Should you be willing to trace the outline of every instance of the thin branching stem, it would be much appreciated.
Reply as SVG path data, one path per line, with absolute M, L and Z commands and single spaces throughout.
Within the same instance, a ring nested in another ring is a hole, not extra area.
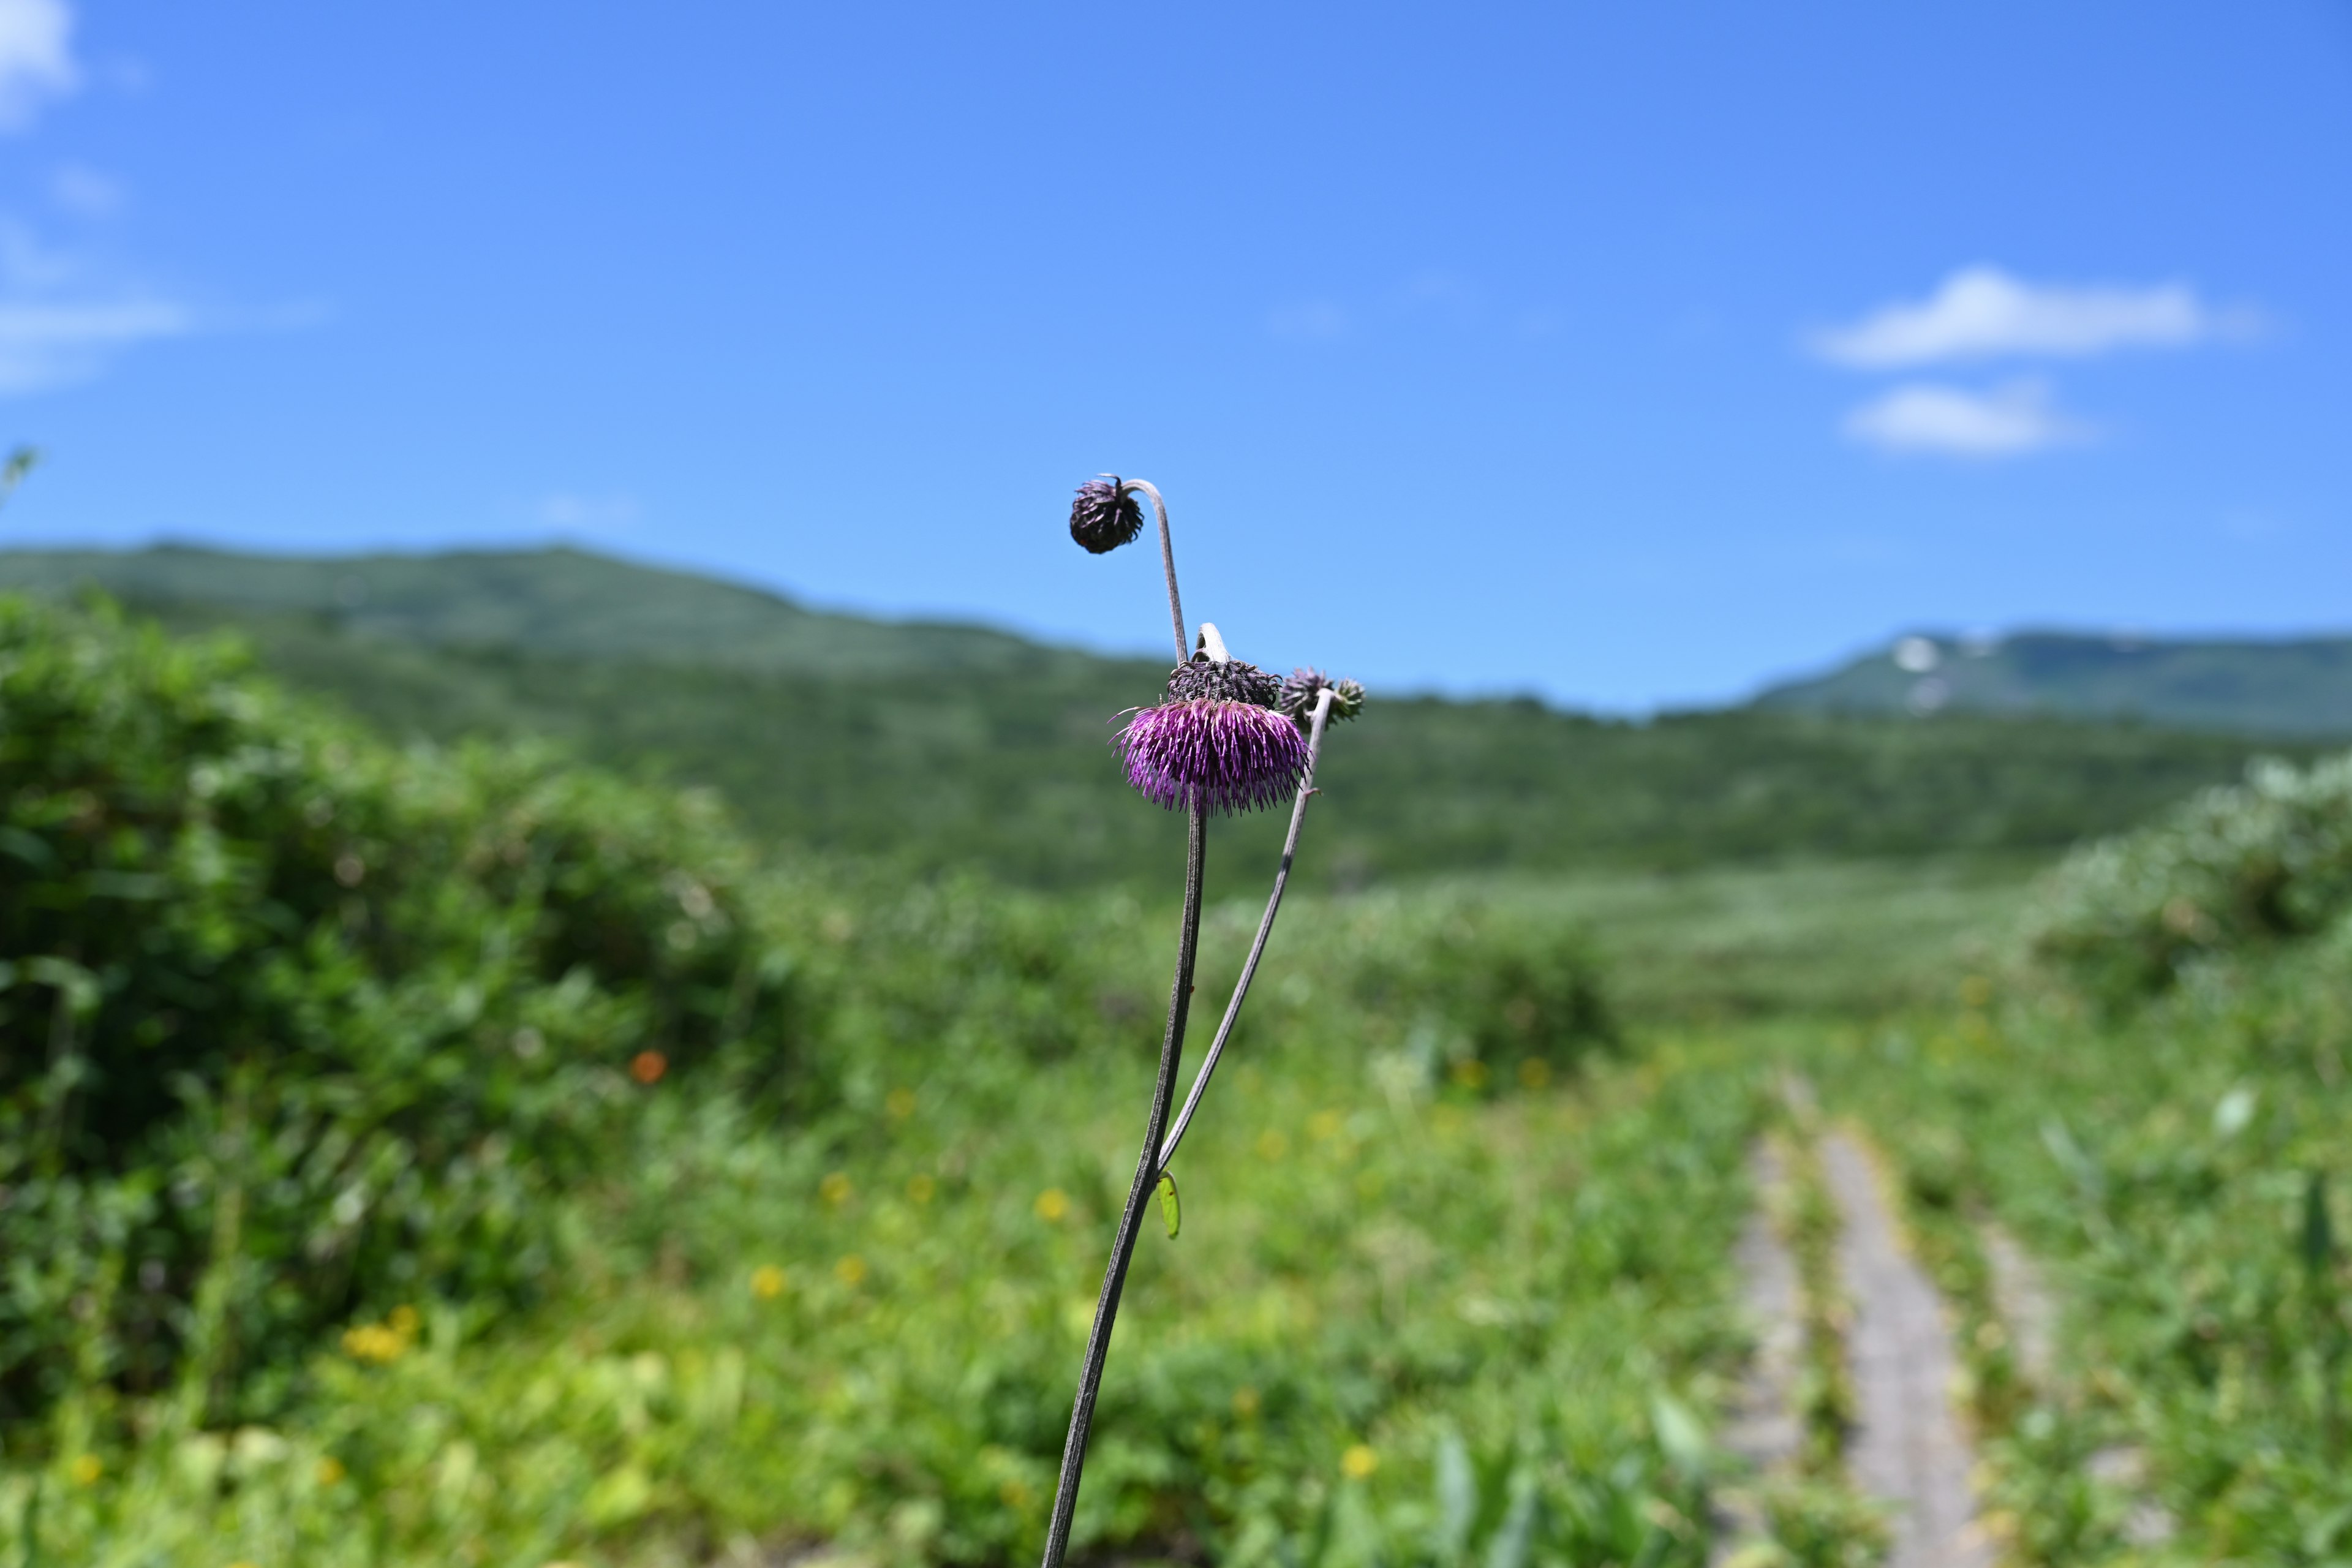
M 1195 1080 L 1160 1151 L 1159 1165 L 1164 1172 L 1188 1128 L 1234 1026 L 1276 921 L 1295 857 L 1308 801 L 1315 795 L 1314 773 L 1334 694 L 1328 687 L 1318 691 L 1312 715 L 1307 765 L 1295 798 L 1293 813 L 1272 892 L 1239 978 Z
M 1180 666 L 1189 660 L 1192 652 L 1181 604 L 1172 551 L 1172 542 L 1167 510 L 1160 492 L 1148 481 L 1129 479 L 1118 481 L 1118 488 L 1120 494 L 1132 490 L 1141 492 L 1150 498 L 1156 514 L 1176 650 L 1176 661 Z
M 1117 1233 L 1087 1346 L 1043 1559 L 1043 1568 L 1059 1568 L 1066 1552 L 1089 1431 L 1114 1322 L 1137 1237 L 1160 1172 L 1160 1148 L 1168 1122 L 1181 1058 L 1197 954 L 1207 823 L 1207 801 L 1197 789 L 1190 807 L 1187 868 L 1176 969 L 1151 1108 L 1133 1183 Z M 1173 576 L 1170 580 L 1173 609 Z

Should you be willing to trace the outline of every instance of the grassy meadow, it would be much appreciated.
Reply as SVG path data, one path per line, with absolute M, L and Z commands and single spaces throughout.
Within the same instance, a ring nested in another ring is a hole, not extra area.
M 656 690 L 650 663 L 588 669 L 563 722 L 411 723 L 377 690 L 554 656 L 385 642 L 298 659 L 263 622 L 262 658 L 99 605 L 0 597 L 0 1563 L 101 1564 L 999 1564 L 1035 1552 L 1108 1237 L 1134 1164 L 1170 963 L 1181 831 L 1145 804 L 1099 795 L 1095 738 L 1038 729 L 1039 795 L 1128 814 L 1075 879 L 1020 874 L 1049 842 L 1044 806 L 957 865 L 940 837 L 865 854 L 879 820 L 976 822 L 1014 777 L 958 772 L 954 725 L 914 724 L 835 837 L 761 816 L 749 776 L 602 768 L 641 743 L 565 731 L 601 700 Z M 1303 868 L 1229 1058 L 1178 1161 L 1181 1226 L 1143 1237 L 1115 1342 L 1077 1525 L 1087 1562 L 1699 1565 L 1736 1469 L 1717 1441 L 1748 1344 L 1733 1265 L 1756 1138 L 1790 1132 L 1788 1074 L 1885 1151 L 1913 1236 L 1962 1321 L 1989 1508 L 2013 1562 L 2331 1563 L 2351 1554 L 2346 1227 L 2352 800 L 2335 764 L 2277 766 L 2180 807 L 2162 802 L 2239 773 L 2248 742 L 2051 722 L 1698 718 L 1650 733 L 1493 705 L 1376 704 L 1335 736 Z M 1878 1533 L 1836 1469 L 1834 1378 L 1813 1385 L 1818 1464 L 1769 1499 L 1779 1563 L 1864 1564 Z M 1275 860 L 1268 831 L 1214 828 L 1195 1034 L 1237 972 Z M 1998 1232 L 2039 1258 L 2060 1305 L 2060 1357 L 2029 1375 L 2002 1321 L 1986 1250 Z M 782 675 L 698 666 L 673 677 L 726 706 L 798 684 L 816 711 L 911 674 Z M 1414 747 L 1485 778 L 1485 816 L 1420 813 Z M 856 779 L 856 732 L 810 721 L 797 767 Z M 2067 842 L 2126 831 L 2057 866 Z

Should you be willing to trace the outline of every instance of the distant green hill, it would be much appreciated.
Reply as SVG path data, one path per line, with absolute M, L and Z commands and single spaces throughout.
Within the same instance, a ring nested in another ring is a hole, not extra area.
M 1821 677 L 1775 686 L 1755 699 L 1755 706 L 1769 710 L 1859 714 L 1971 712 L 2137 719 L 2153 724 L 2263 735 L 2352 736 L 2352 637 L 2258 640 L 2168 640 L 2027 631 L 1994 640 L 1927 634 L 1910 636 Z
M 125 599 L 147 603 L 202 605 L 241 614 L 306 614 L 357 638 L 443 646 L 512 648 L 555 656 L 643 658 L 744 669 L 866 675 L 937 668 L 998 669 L 1060 653 L 1008 634 L 969 625 L 886 621 L 812 611 L 771 592 L 691 574 L 634 564 L 572 549 L 314 558 L 246 555 L 174 544 L 131 552 L 0 552 L 0 587 L 51 593 L 91 582 Z
M 118 555 L 0 555 L 0 580 L 55 590 L 92 578 L 178 630 L 235 629 L 284 680 L 335 698 L 397 736 L 543 733 L 621 770 L 716 788 L 753 829 L 777 840 L 923 869 L 967 863 L 1030 884 L 1165 878 L 1182 826 L 1126 790 L 1109 744 L 1118 713 L 1157 696 L 1164 668 L 1043 647 L 998 632 L 820 616 L 767 595 L 571 552 L 271 563 L 178 549 Z M 2055 719 L 1947 715 L 1935 723 L 1753 708 L 1674 715 L 1645 722 L 1595 719 L 1526 700 L 1455 701 L 1376 692 L 1366 719 L 1335 734 L 1322 779 L 1330 803 L 1309 838 L 1303 875 L 1331 883 L 1476 869 L 1662 868 L 1787 858 L 2038 854 L 2139 821 L 2198 786 L 2236 778 L 2252 747 L 2237 737 Z M 1219 829 L 1217 855 L 1272 858 L 1281 825 L 1263 816 Z M 713 619 L 736 616 L 740 637 L 714 637 Z

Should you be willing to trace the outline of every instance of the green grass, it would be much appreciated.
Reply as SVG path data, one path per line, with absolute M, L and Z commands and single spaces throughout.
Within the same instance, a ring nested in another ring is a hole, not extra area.
M 710 797 L 629 784 L 554 751 L 394 747 L 195 648 L 103 615 L 0 604 L 0 1563 L 747 1563 L 811 1551 L 848 1563 L 1000 1563 L 1034 1551 L 1110 1223 L 1133 1163 L 1172 932 L 1175 826 L 1112 789 L 1070 784 L 1066 839 L 1131 876 L 1056 892 L 761 846 Z M 1815 1312 L 1835 1309 L 1800 1124 L 1774 1108 L 1778 1075 L 1800 1068 L 1900 1173 L 1913 1236 L 1953 1301 L 1997 1528 L 2020 1563 L 2129 1562 L 2126 1489 L 2089 1478 L 2090 1458 L 2128 1443 L 2189 1561 L 2324 1565 L 2352 1553 L 2352 992 L 2336 770 L 2274 771 L 2074 864 L 2030 895 L 2047 843 L 2102 778 L 2151 789 L 2224 753 L 2072 728 L 1844 725 L 1738 715 L 1616 727 L 1501 705 L 1392 702 L 1332 740 L 1329 789 L 1309 822 L 1319 872 L 1287 909 L 1225 1073 L 1177 1166 L 1182 1234 L 1146 1237 L 1112 1357 L 1080 1522 L 1097 1559 L 1341 1566 L 1463 1562 L 1697 1564 L 1711 1489 L 1732 1479 L 1706 1436 L 1740 1353 L 1730 1241 L 1751 1204 L 1744 1152 L 1777 1127 L 1800 1143 L 1800 1235 Z M 907 820 L 950 822 L 1000 785 L 1067 779 L 1086 686 L 1039 678 L 1034 710 L 898 685 L 563 666 L 316 633 L 320 684 L 546 702 L 584 748 L 734 711 L 747 768 L 790 757 L 740 723 L 744 693 L 801 691 L 826 833 L 947 778 Z M 1860 1560 L 1869 1521 L 1829 1461 L 1841 1401 L 1826 1361 L 1812 1369 L 1812 1475 L 1769 1500 L 1799 1562 Z M 2065 1307 L 2064 1373 L 2025 1387 L 2010 1361 L 1981 1241 L 1996 1218 L 2044 1260 Z M 1214 830 L 1203 999 L 1221 997 L 1246 944 L 1274 856 L 1265 824 Z M 2014 968 L 2021 914 L 2093 995 Z M 1930 824 L 1994 824 L 1963 855 L 1918 854 Z
M 872 1562 L 1006 1562 L 1034 1551 L 1100 1258 L 1131 1158 L 1148 1067 L 1142 1050 L 1083 1072 L 941 1071 L 889 1084 L 878 1113 L 842 1115 L 820 1132 L 765 1133 L 727 1104 L 682 1093 L 657 1100 L 601 1181 L 544 1215 L 571 1239 L 563 1281 L 536 1312 L 509 1321 L 462 1299 L 418 1299 L 415 1332 L 396 1310 L 314 1359 L 304 1392 L 265 1426 L 192 1431 L 163 1403 L 77 1398 L 17 1442 L 0 1491 L 0 1542 L 21 1552 L 37 1482 L 43 1560 L 103 1564 L 239 1557 L 259 1563 L 676 1563 L 805 1540 Z M 1522 1521 L 1536 1549 L 1573 1561 L 1701 1563 L 1706 1459 L 1695 1443 L 1735 1353 L 1725 1258 L 1746 1203 L 1738 1170 L 1755 1101 L 1741 1076 L 1693 1069 L 1671 1047 L 1642 1064 L 1595 1063 L 1553 1089 L 1485 1101 L 1357 1041 L 1357 1022 L 1294 966 L 1182 1157 L 1183 1232 L 1146 1237 L 1114 1349 L 1078 1529 L 1091 1550 L 1234 1562 L 1446 1562 Z
M 2352 1370 L 2352 1273 L 2338 1238 L 2351 1219 L 2352 1010 L 2340 940 L 2333 949 L 2257 958 L 2240 969 L 2208 971 L 2198 987 L 2116 1019 L 2061 996 L 2027 993 L 1848 1034 L 1811 1054 L 1833 1106 L 1891 1129 L 1917 1235 L 1960 1315 L 1979 1426 L 1993 1440 L 1995 1502 L 2022 1562 L 2062 1563 L 2138 1561 L 2126 1530 L 2142 1489 L 2094 1479 L 2087 1464 L 2101 1448 L 2139 1448 L 2145 1458 L 2144 1493 L 2177 1520 L 2181 1561 L 2324 1564 L 2352 1550 L 2352 1459 L 2342 1414 Z M 1994 1311 L 1979 1225 L 1997 1218 L 2042 1260 L 2063 1308 L 2062 1373 L 2049 1390 L 2022 1387 Z

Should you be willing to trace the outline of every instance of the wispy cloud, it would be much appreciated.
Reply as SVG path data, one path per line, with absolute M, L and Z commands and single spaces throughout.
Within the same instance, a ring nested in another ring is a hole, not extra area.
M 139 279 L 76 253 L 50 248 L 23 226 L 0 219 L 0 396 L 26 395 L 92 379 L 126 350 L 148 342 L 182 336 L 222 323 L 201 321 L 191 306 Z
M 589 495 L 566 491 L 542 496 L 535 507 L 541 522 L 566 531 L 605 532 L 625 531 L 635 524 L 640 514 L 640 506 L 635 497 L 625 494 Z
M 96 218 L 113 216 L 126 205 L 126 192 L 119 181 L 86 165 L 68 163 L 52 172 L 49 183 L 50 197 L 58 206 L 78 216 Z
M 26 394 L 89 379 L 100 372 L 117 353 L 143 342 L 183 335 L 194 329 L 194 321 L 186 308 L 164 299 L 134 297 L 84 303 L 0 303 L 0 395 Z
M 74 91 L 82 76 L 71 52 L 72 13 L 63 0 L 0 0 L 0 131 L 14 131 L 27 125 L 48 101 Z
M 1810 346 L 1823 359 L 1858 369 L 1882 369 L 1997 357 L 2082 357 L 2128 347 L 2182 347 L 2248 332 L 2256 324 L 2251 311 L 2215 308 L 2185 284 L 2074 287 L 2027 283 L 1996 268 L 1980 266 L 1954 272 L 1924 301 L 1890 304 L 1852 324 L 1812 334 Z
M 2095 438 L 2096 430 L 2058 411 L 2045 384 L 2021 379 L 1982 392 L 1941 384 L 1916 383 L 1897 386 L 1850 412 L 1843 423 L 1843 433 L 1853 440 L 1890 453 L 1936 455 L 1981 460 L 2017 457 L 2059 446 L 2078 444 Z

